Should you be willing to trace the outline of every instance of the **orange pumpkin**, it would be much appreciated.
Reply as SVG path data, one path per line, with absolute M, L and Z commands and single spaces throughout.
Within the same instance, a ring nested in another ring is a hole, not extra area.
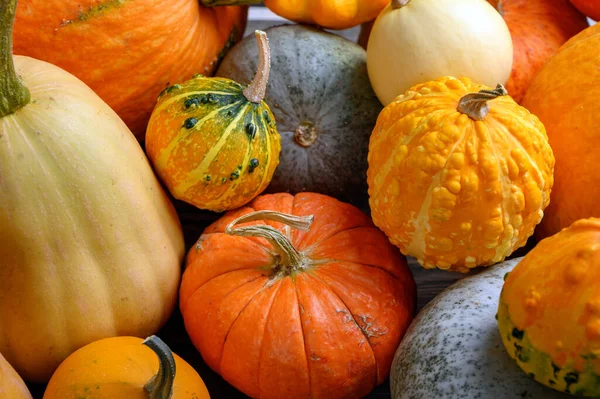
M 470 268 L 498 263 L 525 244 L 539 222 L 548 203 L 553 180 L 554 158 L 543 126 L 537 118 L 510 98 L 502 86 L 489 90 L 464 78 L 445 77 L 415 86 L 386 107 L 380 115 L 370 140 L 368 179 L 370 202 L 373 220 L 406 255 L 414 256 L 426 268 L 437 268 L 468 272 Z
M 600 148 L 600 72 L 600 59 L 598 55 L 600 47 L 600 24 L 596 24 L 580 33 L 565 44 L 558 54 L 549 61 L 536 77 L 526 94 L 523 105 L 540 118 L 547 130 L 548 137 L 556 158 L 555 176 L 556 182 L 552 192 L 551 203 L 537 232 L 538 238 L 544 238 L 556 233 L 580 219 L 590 217 L 600 217 L 600 172 L 600 159 L 597 155 L 595 149 Z
M 576 7 L 583 13 L 589 17 L 596 21 L 600 21 L 600 2 L 597 0 L 570 0 L 571 3 Z
M 155 335 L 143 340 L 136 337 L 115 337 L 99 340 L 80 348 L 63 361 L 51 378 L 44 394 L 44 399 L 68 399 L 93 398 L 128 399 L 210 399 L 209 393 L 204 383 L 196 371 L 184 360 L 172 352 L 166 344 Z
M 228 213 L 206 229 L 188 255 L 180 293 L 180 305 L 187 332 L 208 365 L 236 388 L 254 398 L 357 398 L 365 396 L 388 376 L 395 350 L 414 315 L 416 299 L 415 282 L 404 258 L 362 212 L 350 205 L 320 194 L 301 193 L 294 196 L 282 193 L 258 197 L 248 206 Z M 264 224 L 246 223 L 263 220 Z
M 23 380 L 7 361 L 0 352 L 0 398 L 13 399 L 33 399 Z
M 221 55 L 241 37 L 244 31 L 247 17 L 247 7 L 223 7 L 209 8 L 199 5 L 198 0 L 137 0 L 101 2 L 97 0 L 19 0 L 14 29 L 14 53 L 50 62 L 77 76 L 95 91 L 126 123 L 139 140 L 143 139 L 145 129 L 158 94 L 170 83 L 187 80 L 195 73 L 212 74 Z
M 568 0 L 487 0 L 500 12 L 509 28 L 513 42 L 513 63 L 511 75 L 506 85 L 507 90 L 516 102 L 520 103 L 528 87 L 535 75 L 548 59 L 571 37 L 589 26 L 586 18 L 571 5 Z M 358 43 L 366 49 L 369 37 L 374 21 L 362 24 Z

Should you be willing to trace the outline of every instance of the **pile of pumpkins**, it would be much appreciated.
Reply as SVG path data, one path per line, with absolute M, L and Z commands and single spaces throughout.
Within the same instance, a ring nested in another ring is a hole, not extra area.
M 361 398 L 389 379 L 393 398 L 528 397 L 600 396 L 600 163 L 594 152 L 600 141 L 600 24 L 589 26 L 586 16 L 600 20 L 600 2 L 588 0 L 333 0 L 265 0 L 266 7 L 297 24 L 279 25 L 243 38 L 250 0 L 18 0 L 0 1 L 0 398 L 32 398 L 23 380 L 47 384 L 43 398 L 219 398 L 219 392 L 209 393 L 199 374 L 155 335 L 179 306 L 187 334 L 207 365 L 240 391 L 253 398 Z M 469 273 L 416 314 L 417 287 L 405 257 L 412 256 L 425 268 Z M 174 199 L 217 215 L 193 245 L 186 245 Z M 343 29 L 363 24 L 358 44 L 323 29 Z M 505 261 L 534 235 L 539 242 L 525 257 Z

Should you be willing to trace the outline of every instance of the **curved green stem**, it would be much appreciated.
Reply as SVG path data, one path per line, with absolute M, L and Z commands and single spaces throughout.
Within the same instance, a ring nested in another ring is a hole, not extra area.
M 30 102 L 30 93 L 26 86 L 20 81 L 15 71 L 12 53 L 12 34 L 17 5 L 17 0 L 0 0 L 0 117 L 6 116 L 15 112 Z
M 269 77 L 271 64 L 270 51 L 268 40 L 266 33 L 256 29 L 255 36 L 257 41 L 259 58 L 258 65 L 255 77 L 248 87 L 243 92 L 244 96 L 250 101 L 258 104 L 262 102 L 265 96 Z
M 154 335 L 152 335 L 143 341 L 143 344 L 147 346 L 155 352 L 159 360 L 159 370 L 144 387 L 149 396 L 149 399 L 170 399 L 173 394 L 173 386 L 176 373 L 176 364 L 171 350 L 161 339 Z
M 483 121 L 489 112 L 489 108 L 488 101 L 492 100 L 498 97 L 508 95 L 507 91 L 503 85 L 498 84 L 495 90 L 482 90 L 476 93 L 470 93 L 462 97 L 459 102 L 458 111 L 469 116 L 472 120 Z
M 296 229 L 308 231 L 314 219 L 314 215 L 300 217 L 273 211 L 263 210 L 244 215 L 236 219 L 229 223 L 225 230 L 226 234 L 249 237 L 259 237 L 264 238 L 271 243 L 274 249 L 280 257 L 281 265 L 284 271 L 290 272 L 301 268 L 303 264 L 303 256 L 298 252 L 289 239 L 276 229 L 267 225 L 254 225 L 233 228 L 238 224 L 259 220 L 279 222 Z

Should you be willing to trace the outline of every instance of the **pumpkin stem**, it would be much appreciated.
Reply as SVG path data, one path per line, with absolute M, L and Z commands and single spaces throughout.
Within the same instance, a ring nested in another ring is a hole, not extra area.
M 21 82 L 15 71 L 12 53 L 12 34 L 17 5 L 17 0 L 0 0 L 0 118 L 15 112 L 30 102 L 30 93 L 26 86 Z
M 161 339 L 154 335 L 152 335 L 144 340 L 142 344 L 146 345 L 155 352 L 159 360 L 159 370 L 144 387 L 145 391 L 149 393 L 149 399 L 170 399 L 173 394 L 173 386 L 176 373 L 176 364 L 171 350 Z
M 280 265 L 284 273 L 288 274 L 303 267 L 303 256 L 298 252 L 289 239 L 278 230 L 270 226 L 264 225 L 254 225 L 235 228 L 232 228 L 238 224 L 257 220 L 272 221 L 282 223 L 292 228 L 301 230 L 308 231 L 314 219 L 314 215 L 300 217 L 273 211 L 263 210 L 244 215 L 236 219 L 229 223 L 225 230 L 226 234 L 249 237 L 261 237 L 270 242 L 280 258 Z
M 398 9 L 403 7 L 407 5 L 411 0 L 392 0 L 392 2 L 391 4 L 393 9 Z
M 259 60 L 255 78 L 243 92 L 244 96 L 250 101 L 258 104 L 262 102 L 265 96 L 271 65 L 270 50 L 267 36 L 265 32 L 256 29 L 255 35 L 258 44 L 259 54 Z
M 498 97 L 508 95 L 508 93 L 503 85 L 498 84 L 495 90 L 482 90 L 477 93 L 469 93 L 461 98 L 458 105 L 458 111 L 469 116 L 472 120 L 483 121 L 489 112 L 489 108 L 488 101 L 492 100 Z

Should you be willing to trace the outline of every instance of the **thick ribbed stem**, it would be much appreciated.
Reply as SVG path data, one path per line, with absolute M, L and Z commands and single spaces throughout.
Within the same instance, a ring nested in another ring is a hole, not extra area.
M 262 102 L 265 96 L 269 77 L 271 64 L 270 51 L 267 35 L 262 31 L 258 30 L 254 32 L 257 41 L 259 58 L 256 74 L 254 79 L 250 84 L 243 92 L 244 96 L 250 101 L 257 104 Z
M 30 92 L 20 80 L 15 71 L 12 53 L 12 33 L 17 4 L 17 0 L 0 0 L 0 117 L 6 116 L 15 112 L 30 102 Z
M 280 222 L 295 229 L 306 230 L 310 229 L 314 216 L 305 216 L 301 217 L 285 214 L 278 212 L 265 210 L 251 213 L 240 217 L 229 223 L 225 230 L 226 234 L 249 237 L 261 237 L 270 242 L 280 258 L 280 264 L 278 265 L 285 274 L 289 274 L 293 271 L 302 268 L 303 264 L 303 257 L 296 249 L 288 238 L 275 228 L 265 225 L 253 225 L 235 228 L 236 224 L 259 220 Z
M 144 387 L 149 399 L 170 399 L 173 394 L 173 386 L 176 373 L 176 364 L 172 353 L 169 347 L 159 338 L 153 335 L 144 340 L 143 344 L 147 346 L 155 352 L 159 360 L 159 370 Z
M 411 0 L 392 0 L 392 2 L 391 4 L 393 9 L 398 9 L 403 7 L 407 5 Z
M 461 98 L 458 105 L 458 111 L 469 116 L 472 120 L 483 121 L 489 112 L 489 108 L 488 101 L 492 100 L 498 97 L 508 95 L 508 93 L 502 84 L 498 84 L 495 90 L 482 90 L 477 93 L 469 93 Z

